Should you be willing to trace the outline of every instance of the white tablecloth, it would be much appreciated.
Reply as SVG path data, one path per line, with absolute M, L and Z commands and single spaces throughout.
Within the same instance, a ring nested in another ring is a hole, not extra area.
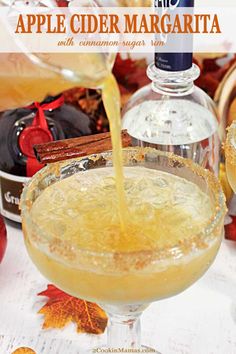
M 236 354 L 236 243 L 224 241 L 215 262 L 208 272 L 198 282 L 185 292 L 173 298 L 152 304 L 145 312 L 142 318 L 143 343 L 158 350 L 163 354 Z M 41 276 L 30 260 L 24 247 L 22 233 L 14 224 L 8 224 L 8 246 L 6 255 L 3 262 L 0 266 L 0 354 L 11 354 L 17 347 L 28 346 L 35 350 L 37 354 L 84 354 L 87 348 L 102 346 L 106 341 L 106 334 L 99 336 L 94 336 L 76 333 L 75 325 L 71 324 L 62 330 L 42 330 L 43 316 L 36 313 L 45 302 L 46 298 L 39 297 L 35 294 L 47 288 L 48 281 Z

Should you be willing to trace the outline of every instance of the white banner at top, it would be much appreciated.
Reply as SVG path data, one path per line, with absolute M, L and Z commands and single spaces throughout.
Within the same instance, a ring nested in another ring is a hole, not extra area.
M 7 53 L 17 53 L 21 52 L 30 53 L 55 53 L 110 52 L 145 53 L 162 52 L 166 53 L 209 52 L 219 53 L 236 52 L 235 20 L 236 16 L 236 7 L 226 0 L 226 6 L 203 7 L 189 8 L 162 8 L 156 9 L 149 7 L 135 7 L 131 8 L 117 7 L 77 7 L 71 6 L 67 8 L 51 7 L 33 7 L 21 5 L 11 7 L 5 6 L 0 7 L 0 35 L 1 41 L 0 52 Z M 214 2 L 222 5 L 222 1 Z

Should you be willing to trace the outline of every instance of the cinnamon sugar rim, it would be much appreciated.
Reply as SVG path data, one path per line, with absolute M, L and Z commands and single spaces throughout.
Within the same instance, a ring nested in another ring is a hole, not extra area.
M 97 260 L 101 258 L 101 263 L 103 259 L 117 259 L 132 262 L 132 259 L 138 263 L 142 260 L 148 259 L 148 263 L 154 263 L 170 259 L 179 259 L 194 252 L 205 249 L 213 242 L 222 236 L 223 221 L 227 210 L 225 202 L 225 197 L 220 183 L 214 174 L 189 160 L 170 153 L 160 151 L 150 148 L 127 148 L 122 150 L 127 154 L 124 157 L 124 163 L 131 160 L 137 162 L 145 161 L 145 156 L 151 152 L 153 157 L 167 157 L 169 160 L 169 166 L 176 167 L 187 167 L 197 176 L 204 180 L 214 196 L 214 211 L 200 233 L 183 239 L 174 244 L 163 247 L 158 247 L 152 250 L 125 252 L 98 252 L 86 249 L 73 249 L 74 255 L 69 261 L 70 262 L 78 256 L 82 257 L 96 257 Z M 74 173 L 79 173 L 77 168 L 82 168 L 91 161 L 95 162 L 102 159 L 109 163 L 112 159 L 112 151 L 108 151 L 103 153 L 91 155 L 85 157 L 53 163 L 48 165 L 38 172 L 24 188 L 22 195 L 20 206 L 22 211 L 22 218 L 27 228 L 36 228 L 39 239 L 48 242 L 52 241 L 45 233 L 43 229 L 34 223 L 30 217 L 30 211 L 33 204 L 32 195 L 41 194 L 38 187 L 45 177 L 52 180 L 54 178 L 53 183 L 59 181 L 63 173 L 63 169 L 70 167 L 74 169 Z M 62 261 L 63 251 L 71 245 L 66 241 L 60 241 L 61 252 L 58 253 L 58 260 Z M 57 256 L 53 254 L 53 258 Z M 52 183 L 49 182 L 48 186 Z
M 236 121 L 234 121 L 229 128 L 227 128 L 228 133 L 225 145 L 225 152 L 226 158 L 228 162 L 234 165 L 236 165 Z

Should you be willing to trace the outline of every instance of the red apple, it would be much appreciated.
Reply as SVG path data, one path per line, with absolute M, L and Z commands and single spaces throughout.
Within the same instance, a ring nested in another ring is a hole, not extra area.
M 0 215 L 0 264 L 2 260 L 6 249 L 7 242 L 7 238 L 6 229 L 3 218 Z

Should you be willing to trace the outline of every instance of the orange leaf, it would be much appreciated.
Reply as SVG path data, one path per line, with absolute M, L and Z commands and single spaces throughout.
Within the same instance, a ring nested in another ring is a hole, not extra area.
M 30 348 L 26 347 L 22 347 L 17 349 L 11 354 L 36 354 L 36 352 Z
M 39 310 L 39 313 L 44 315 L 45 319 L 43 325 L 43 329 L 54 328 L 62 328 L 66 326 L 71 321 L 76 323 L 78 332 L 94 334 L 102 334 L 107 326 L 107 317 L 104 311 L 97 305 L 93 303 L 82 300 L 71 296 L 60 290 L 52 285 L 48 285 L 47 289 L 37 295 L 44 296 L 49 298 L 48 302 Z

